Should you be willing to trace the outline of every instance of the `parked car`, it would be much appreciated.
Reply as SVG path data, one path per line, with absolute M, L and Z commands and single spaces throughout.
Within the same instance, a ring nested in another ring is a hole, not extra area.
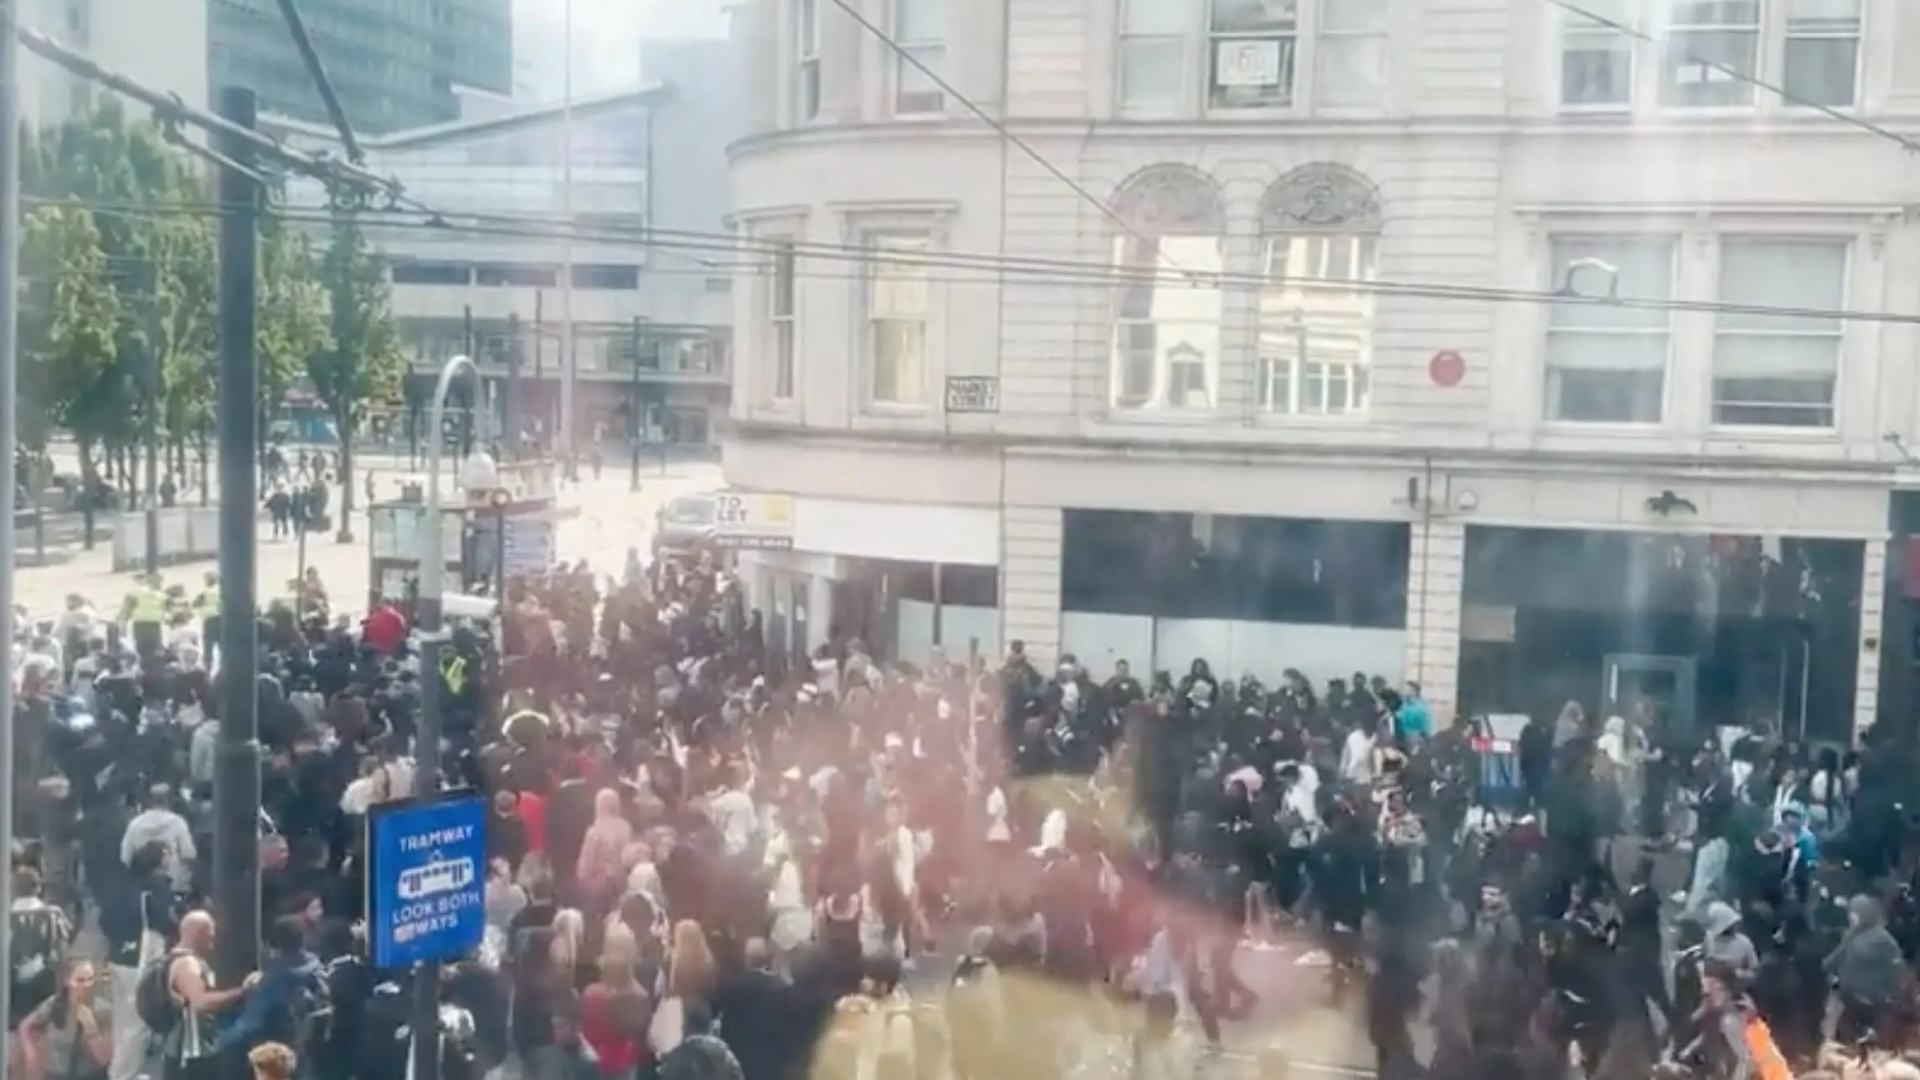
M 657 511 L 653 548 L 656 553 L 689 553 L 711 546 L 714 540 L 716 523 L 716 500 L 711 494 L 680 495 L 668 501 Z

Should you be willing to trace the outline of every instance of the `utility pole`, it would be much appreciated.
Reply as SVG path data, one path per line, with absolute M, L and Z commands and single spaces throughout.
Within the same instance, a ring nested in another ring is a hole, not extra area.
M 565 51 L 563 59 L 563 98 L 561 120 L 562 183 L 561 190 L 563 216 L 561 297 L 562 307 L 562 365 L 561 412 L 555 444 L 562 451 L 564 474 L 569 480 L 577 479 L 575 424 L 576 343 L 573 316 L 573 257 L 572 234 L 575 227 L 572 181 L 572 93 L 573 41 L 572 0 L 563 0 Z
M 220 535 L 220 727 L 216 761 L 214 874 L 218 926 L 216 969 L 222 986 L 235 986 L 257 968 L 259 937 L 258 817 L 261 795 L 257 727 L 256 476 L 254 465 L 258 419 L 255 356 L 258 186 L 251 176 L 230 167 L 219 170 L 218 195 L 220 206 L 218 288 L 220 381 L 219 411 Z M 257 103 L 254 91 L 230 86 L 219 91 L 220 116 L 250 133 L 255 126 Z M 214 138 L 221 154 L 244 170 L 254 169 L 255 143 L 224 130 Z
M 159 522 L 157 469 L 158 439 L 158 412 L 162 406 L 161 391 L 160 355 L 152 337 L 143 344 L 145 352 L 143 371 L 145 390 L 144 421 L 145 460 L 144 568 L 149 577 L 159 573 Z M 154 289 L 158 269 L 150 264 L 145 270 L 148 290 Z
M 13 511 L 16 475 L 11 463 L 11 448 L 16 445 L 18 243 L 19 239 L 19 141 L 17 44 L 14 29 L 19 6 L 17 0 L 0 0 L 0 444 L 10 449 L 7 467 L 0 470 L 0 502 L 6 509 L 0 516 L 0 555 L 7 559 L 0 573 L 0 644 L 13 642 L 13 616 L 15 531 Z M 0 679 L 0 783 L 5 785 L 5 794 L 0 796 L 0 851 L 11 851 L 14 838 L 14 697 L 11 677 Z M 0 874 L 0 913 L 10 911 L 12 902 L 11 873 Z M 11 978 L 0 979 L 0 1017 L 11 1017 Z M 0 956 L 11 956 L 11 920 L 0 916 Z M 0 1080 L 7 1080 L 11 1053 L 0 1053 Z
M 441 628 L 444 566 L 440 463 L 442 443 L 437 440 L 429 444 L 427 488 L 420 549 L 419 596 L 416 613 L 421 645 L 421 707 L 415 742 L 416 796 L 428 802 L 437 797 L 440 790 L 440 740 L 443 681 L 441 655 L 447 636 Z M 440 988 L 440 963 L 431 961 L 420 964 L 415 974 L 412 1027 L 414 1032 L 412 1050 L 413 1080 L 438 1080 L 440 1069 L 438 1008 Z M 468 386 L 478 386 L 479 374 L 471 360 L 465 355 L 450 359 L 439 376 L 430 406 L 434 429 L 440 428 L 452 382 L 462 374 L 469 376 Z
M 520 392 L 520 371 L 522 356 L 522 341 L 519 317 L 517 312 L 508 314 L 507 325 L 508 345 L 505 358 L 506 368 L 505 396 L 502 403 L 501 416 L 502 428 L 501 451 L 507 460 L 518 460 L 521 437 Z
M 630 491 L 640 491 L 640 480 L 639 476 L 642 438 L 644 430 L 641 395 L 642 317 L 637 316 L 633 318 L 632 357 L 632 374 L 630 392 L 630 430 L 631 436 Z
M 536 288 L 533 331 L 534 347 L 534 383 L 540 401 L 539 430 L 536 434 L 543 440 L 551 428 L 552 411 L 544 380 L 544 338 L 543 321 L 544 291 Z

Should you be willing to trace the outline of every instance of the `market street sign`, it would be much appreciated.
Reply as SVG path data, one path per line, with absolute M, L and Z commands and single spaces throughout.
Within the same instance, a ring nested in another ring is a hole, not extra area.
M 994 376 L 949 376 L 946 381 L 945 409 L 950 413 L 997 413 L 999 409 L 999 379 Z

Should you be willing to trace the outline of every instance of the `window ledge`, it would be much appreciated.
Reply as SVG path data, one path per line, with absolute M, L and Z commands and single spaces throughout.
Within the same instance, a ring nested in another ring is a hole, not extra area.
M 926 418 L 934 413 L 931 405 L 923 403 L 909 403 L 868 401 L 863 406 L 862 411 L 864 415 L 878 418 L 907 419 Z
M 1543 420 L 1540 425 L 1541 433 L 1551 435 L 1605 435 L 1628 436 L 1666 435 L 1678 434 L 1664 421 L 1599 421 Z
M 1214 422 L 1222 418 L 1222 412 L 1217 408 L 1201 410 L 1197 409 L 1162 409 L 1158 410 L 1130 409 L 1108 406 L 1104 415 L 1109 422 L 1156 427 L 1175 427 Z
M 1283 429 L 1300 427 L 1341 429 L 1362 426 L 1370 420 L 1369 412 L 1364 411 L 1353 413 L 1295 413 L 1261 410 L 1252 413 L 1254 423 L 1259 427 L 1271 429 Z
M 1760 439 L 1776 439 L 1781 441 L 1804 442 L 1840 441 L 1840 430 L 1835 426 L 1766 425 L 1742 424 L 1712 424 L 1708 430 L 1707 439 L 1735 439 L 1744 441 Z

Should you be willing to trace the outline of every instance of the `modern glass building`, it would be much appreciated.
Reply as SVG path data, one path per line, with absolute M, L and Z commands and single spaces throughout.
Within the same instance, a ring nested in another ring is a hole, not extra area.
M 454 120 L 460 115 L 454 87 L 468 86 L 507 95 L 513 86 L 511 0 L 304 0 L 299 9 L 355 129 L 376 133 Z M 210 0 L 208 28 L 211 87 L 247 86 L 259 93 L 261 111 L 324 122 L 324 105 L 300 59 L 275 0 Z

